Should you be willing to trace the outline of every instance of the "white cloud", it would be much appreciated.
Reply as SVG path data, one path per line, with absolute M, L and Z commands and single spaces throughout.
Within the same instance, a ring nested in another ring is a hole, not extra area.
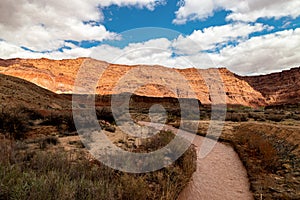
M 137 43 L 132 43 L 122 49 L 108 46 L 107 45 L 103 45 L 95 49 L 93 56 L 100 59 L 104 59 L 109 62 L 121 64 L 152 64 L 150 65 L 160 64 L 160 65 L 172 55 L 171 45 L 172 45 L 171 41 L 164 38 L 157 39 L 153 39 L 145 42 Z M 109 52 L 110 56 L 109 54 L 105 52 Z
M 227 67 L 233 71 L 240 74 L 256 74 L 269 73 L 275 71 L 279 71 L 283 69 L 287 69 L 292 67 L 296 67 L 300 66 L 300 58 L 299 54 L 300 50 L 300 28 L 294 30 L 288 30 L 275 33 L 263 36 L 254 37 L 236 46 L 229 46 L 221 50 L 220 54 L 214 57 L 214 61 L 218 64 Z
M 123 6 L 135 6 L 141 8 L 145 7 L 150 10 L 154 10 L 155 7 L 159 5 L 164 5 L 166 4 L 166 0 L 101 0 L 100 5 L 104 7 L 114 4 L 114 5 Z
M 187 37 L 180 36 L 174 43 L 174 47 L 178 50 L 178 53 L 185 54 L 191 54 L 196 53 L 202 50 L 214 50 L 218 46 L 225 44 L 232 41 L 236 41 L 235 42 L 244 40 L 248 38 L 249 34 L 262 31 L 268 29 L 273 28 L 259 23 L 252 25 L 244 23 L 232 23 L 234 24 L 229 24 L 221 26 L 212 27 L 206 28 L 203 30 L 195 30 L 192 34 Z
M 209 16 L 213 13 L 214 7 L 213 1 L 205 1 L 205 3 L 201 3 L 198 1 L 188 0 L 184 0 L 186 1 L 181 1 L 182 4 L 178 11 L 176 13 L 176 18 L 173 22 L 176 24 L 183 24 L 187 22 L 187 20 L 203 19 Z
M 259 18 L 265 18 L 263 17 L 271 18 L 273 17 L 278 18 L 286 16 L 289 16 L 294 18 L 300 15 L 300 0 L 208 0 L 204 1 L 192 0 L 182 0 L 181 6 L 176 13 L 176 17 L 173 21 L 173 23 L 178 24 L 183 24 L 190 20 L 201 20 L 205 19 L 210 16 L 212 16 L 215 11 L 222 9 L 233 12 L 227 16 L 227 20 L 242 21 L 250 21 L 254 22 Z
M 36 51 L 47 51 L 54 50 L 62 46 L 65 40 L 73 40 L 77 41 L 90 40 L 94 40 L 101 41 L 105 39 L 112 39 L 116 37 L 116 34 L 109 31 L 102 25 L 96 25 L 92 23 L 85 23 L 83 22 L 94 21 L 101 22 L 104 17 L 99 7 L 108 6 L 114 4 L 121 6 L 131 6 L 144 7 L 153 10 L 156 5 L 163 4 L 165 1 L 147 0 L 105 0 L 101 1 L 97 0 L 59 0 L 0 0 L 0 39 L 12 44 L 29 48 Z
M 20 47 L 13 44 L 8 43 L 4 41 L 0 41 L 0 54 L 2 59 L 17 58 L 38 58 L 43 57 L 43 54 L 39 53 L 34 53 L 25 50 Z

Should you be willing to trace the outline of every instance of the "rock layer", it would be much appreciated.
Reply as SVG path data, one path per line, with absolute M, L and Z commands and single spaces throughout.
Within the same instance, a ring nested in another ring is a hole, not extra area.
M 196 98 L 203 104 L 212 104 L 212 93 L 216 95 L 221 94 L 225 95 L 227 104 L 239 105 L 255 107 L 273 104 L 294 103 L 300 101 L 300 68 L 296 68 L 289 71 L 262 76 L 246 77 L 239 76 L 224 68 L 202 70 L 193 68 L 183 69 L 176 69 L 153 65 L 155 66 L 138 65 L 132 66 L 111 64 L 89 58 L 85 58 L 58 60 L 43 59 L 14 59 L 4 60 L 0 59 L 0 73 L 21 78 L 34 83 L 42 87 L 57 93 L 72 93 L 74 88 L 74 84 L 80 70 L 86 73 L 84 77 L 79 82 L 81 86 L 89 86 L 95 92 L 101 95 L 116 94 L 126 92 L 134 93 L 141 96 L 160 97 L 192 98 Z M 218 82 L 222 84 L 217 84 L 217 89 L 213 84 Z M 89 84 L 94 81 L 94 86 Z
M 261 93 L 265 98 L 268 105 L 292 104 L 300 102 L 300 67 L 294 68 L 280 72 L 267 75 L 256 76 L 246 77 L 238 77 L 243 80 L 244 80 L 250 84 L 253 88 Z

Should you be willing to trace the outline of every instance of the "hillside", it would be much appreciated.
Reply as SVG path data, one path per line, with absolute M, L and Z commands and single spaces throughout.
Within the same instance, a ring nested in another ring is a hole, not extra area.
M 37 109 L 70 109 L 71 107 L 70 101 L 62 95 L 59 95 L 47 90 L 25 80 L 20 79 L 15 77 L 9 76 L 0 73 L 0 89 L 1 107 L 4 108 L 8 107 L 9 108 L 13 107 L 24 106 L 28 108 Z

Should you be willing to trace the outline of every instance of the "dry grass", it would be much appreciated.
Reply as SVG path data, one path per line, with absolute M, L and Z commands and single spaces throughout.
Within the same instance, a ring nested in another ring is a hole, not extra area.
M 189 181 L 192 174 L 195 171 L 196 155 L 194 148 L 190 147 L 177 161 L 168 167 L 157 171 L 143 174 L 135 174 L 125 173 L 111 169 L 94 160 L 90 161 L 87 156 L 84 149 L 78 148 L 76 152 L 66 152 L 53 147 L 59 143 L 56 137 L 45 137 L 40 139 L 32 140 L 30 144 L 25 140 L 22 142 L 17 140 L 5 139 L 2 134 L 0 151 L 1 155 L 0 164 L 0 199 L 56 199 L 60 200 L 67 199 L 131 199 L 135 200 L 144 199 L 159 199 L 170 200 L 176 199 L 180 192 Z M 153 140 L 153 145 L 162 145 L 169 141 L 170 137 L 170 133 L 161 134 Z M 31 149 L 32 141 L 36 142 L 41 147 L 36 149 Z
M 244 164 L 247 170 L 250 180 L 252 190 L 256 199 L 299 199 L 300 195 L 298 189 L 300 179 L 297 175 L 299 171 L 300 158 L 297 150 L 298 146 L 297 142 L 299 137 L 299 129 L 278 126 L 270 124 L 247 123 L 236 127 L 234 137 L 232 143 Z M 294 142 L 290 142 L 287 140 L 291 140 L 292 135 Z
M 69 155 L 64 152 L 59 152 L 51 153 L 41 152 L 34 155 L 29 161 L 23 160 L 23 162 L 14 163 L 0 162 L 0 199 L 137 199 L 175 199 L 188 181 L 191 174 L 190 169 L 182 168 L 179 166 L 174 166 L 154 172 L 138 175 L 119 172 L 100 164 L 94 165 L 85 159 L 74 162 L 69 160 Z M 184 161 L 189 162 L 186 154 Z
M 278 161 L 279 158 L 276 150 L 267 137 L 258 132 L 248 132 L 236 131 L 235 138 L 236 142 L 237 141 L 238 145 L 245 147 L 244 149 L 245 153 L 253 157 L 262 161 L 260 164 L 262 168 L 269 172 L 273 172 L 277 169 L 279 164 Z

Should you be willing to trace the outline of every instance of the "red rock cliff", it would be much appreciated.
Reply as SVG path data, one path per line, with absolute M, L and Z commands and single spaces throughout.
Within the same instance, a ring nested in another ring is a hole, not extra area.
M 133 92 L 139 95 L 155 97 L 168 97 L 197 98 L 204 104 L 211 104 L 211 99 L 209 89 L 213 85 L 207 86 L 204 74 L 216 74 L 209 78 L 209 80 L 216 79 L 222 80 L 223 88 L 226 95 L 226 103 L 257 107 L 270 104 L 299 102 L 300 96 L 300 75 L 299 68 L 293 69 L 289 71 L 264 76 L 246 77 L 239 76 L 231 72 L 224 68 L 216 69 L 201 70 L 192 68 L 186 69 L 173 69 L 160 66 L 151 66 L 139 65 L 133 66 L 109 64 L 109 63 L 88 58 L 69 59 L 61 60 L 42 59 L 18 59 L 0 60 L 0 73 L 17 77 L 27 80 L 57 93 L 71 93 L 78 72 L 81 66 L 86 65 L 98 66 L 87 72 L 87 80 L 89 75 L 93 75 L 103 71 L 103 74 L 99 74 L 99 80 L 96 87 L 96 93 L 103 95 L 124 92 Z M 209 82 L 214 83 L 214 80 Z

